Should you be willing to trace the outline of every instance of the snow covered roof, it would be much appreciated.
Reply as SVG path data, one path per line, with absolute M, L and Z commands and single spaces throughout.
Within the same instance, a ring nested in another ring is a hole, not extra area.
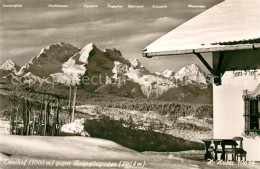
M 260 48 L 260 0 L 225 0 L 225 1 L 209 9 L 193 18 L 155 41 L 148 46 L 143 51 L 143 56 L 147 57 L 164 55 L 185 54 L 196 52 L 198 53 L 207 52 L 222 51 L 244 49 Z

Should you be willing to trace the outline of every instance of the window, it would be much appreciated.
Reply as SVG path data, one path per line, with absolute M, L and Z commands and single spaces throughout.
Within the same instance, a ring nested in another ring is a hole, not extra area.
M 245 115 L 244 113 L 245 121 L 245 133 L 248 134 L 252 132 L 257 133 L 259 136 L 260 134 L 260 95 L 255 95 L 259 92 L 256 91 L 260 90 L 260 87 L 259 87 L 253 92 L 244 91 L 244 96 L 243 96 L 245 103 Z

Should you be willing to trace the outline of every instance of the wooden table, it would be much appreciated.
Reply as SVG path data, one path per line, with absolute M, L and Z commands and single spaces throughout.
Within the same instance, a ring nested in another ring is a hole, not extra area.
M 203 139 L 202 141 L 204 142 L 206 150 L 206 152 L 204 156 L 204 159 L 207 160 L 208 158 L 212 159 L 209 149 L 212 142 L 213 142 L 213 143 L 215 147 L 215 149 L 213 149 L 215 155 L 214 160 L 217 160 L 217 153 L 220 153 L 221 153 L 221 159 L 224 160 L 225 160 L 225 146 L 227 145 L 231 145 L 233 149 L 234 148 L 238 145 L 235 140 L 231 139 Z M 218 145 L 221 145 L 221 149 L 220 152 L 219 151 L 219 149 L 217 149 Z

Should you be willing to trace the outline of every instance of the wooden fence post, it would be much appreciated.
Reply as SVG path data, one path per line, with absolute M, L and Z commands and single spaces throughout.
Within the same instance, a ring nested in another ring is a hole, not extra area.
M 10 135 L 12 135 L 12 115 L 10 115 L 10 126 L 9 131 L 10 129 Z
M 44 100 L 44 96 L 43 96 L 41 101 L 41 105 L 39 114 L 38 125 L 38 132 L 41 136 L 43 134 L 42 131 L 42 120 L 43 108 Z
M 74 121 L 75 109 L 76 96 L 77 90 L 77 85 L 75 85 L 74 88 L 74 93 L 73 102 L 72 113 L 71 122 L 73 122 Z
M 57 97 L 57 103 L 56 116 L 56 124 L 55 128 L 56 126 L 56 131 L 55 131 L 59 137 L 60 134 L 60 130 L 59 121 L 59 103 L 60 99 L 58 95 Z
M 33 122 L 32 131 L 32 135 L 34 135 L 35 123 L 35 110 L 33 110 Z
M 27 99 L 24 99 L 23 108 L 23 134 L 24 136 L 27 132 L 26 128 L 27 130 L 26 126 L 27 128 L 27 122 L 26 124 L 27 120 L 27 116 L 26 118 L 27 112 Z
M 69 98 L 68 107 L 71 107 L 71 85 L 70 83 L 69 94 Z
M 18 119 L 18 113 L 19 109 L 17 107 L 16 110 L 15 115 L 16 113 L 15 117 L 16 115 L 15 122 L 16 120 L 15 129 L 15 134 L 17 134 L 17 129 L 18 121 L 17 123 Z
M 10 134 L 12 135 L 13 134 L 14 126 L 14 115 L 12 114 L 9 116 L 11 117 L 10 124 L 11 122 L 10 129 Z
M 31 107 L 32 107 L 30 102 L 28 101 L 30 100 L 27 100 L 28 104 L 27 102 L 27 133 L 26 134 L 27 136 L 30 135 L 30 117 Z
M 46 99 L 45 104 L 45 108 L 44 121 L 44 129 L 43 134 L 45 137 L 46 133 L 46 129 L 47 115 L 47 108 L 48 106 L 47 105 L 48 103 Z

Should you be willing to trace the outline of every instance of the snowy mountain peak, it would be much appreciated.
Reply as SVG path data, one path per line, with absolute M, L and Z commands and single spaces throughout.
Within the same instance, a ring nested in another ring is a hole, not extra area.
M 18 71 L 16 70 L 19 69 L 19 66 L 15 64 L 12 60 L 7 60 L 0 68 L 2 70 L 14 71 L 14 72 Z
M 29 63 L 23 66 L 18 73 L 20 75 L 30 72 L 37 76 L 42 77 L 46 77 L 53 73 L 60 72 L 61 72 L 62 64 L 67 61 L 70 57 L 74 55 L 81 50 L 75 47 L 70 44 L 62 42 L 58 42 L 60 43 L 53 44 L 48 46 L 41 50 L 41 52 L 30 60 Z
M 129 59 L 130 62 L 132 67 L 135 68 L 142 68 L 143 66 L 137 58 L 133 58 Z
M 79 83 L 82 76 L 86 74 L 88 75 L 88 77 L 103 75 L 108 75 L 112 76 L 113 74 L 112 69 L 114 68 L 115 64 L 114 62 L 126 63 L 130 64 L 121 56 L 121 52 L 115 49 L 112 49 L 100 50 L 95 44 L 91 43 L 89 44 L 88 44 L 84 47 L 77 53 L 70 58 L 65 62 L 62 65 L 62 73 L 55 73 L 51 75 L 54 77 L 59 80 L 66 79 L 63 81 L 67 81 L 70 82 L 65 84 L 74 84 Z M 72 76 L 75 78 L 71 79 L 71 77 Z
M 52 52 L 56 52 L 54 51 L 61 48 L 64 49 L 72 47 L 74 48 L 76 47 L 74 47 L 70 44 L 63 42 L 58 42 L 60 43 L 55 43 L 48 46 L 42 49 L 38 55 L 32 58 L 29 62 L 30 64 L 30 62 L 33 63 L 33 60 L 36 59 L 37 59 L 43 55 L 47 55 Z
M 188 69 L 193 70 L 191 69 L 195 69 L 199 71 L 202 71 L 200 67 L 199 66 L 195 64 L 190 64 L 192 65 L 188 66 L 187 65 Z
M 62 70 L 64 73 L 71 74 L 77 74 L 80 76 L 84 75 L 84 74 L 86 70 L 86 66 L 88 63 L 89 59 L 91 56 L 97 54 L 95 53 L 99 51 L 101 52 L 93 43 L 89 43 L 91 44 L 88 44 L 84 47 L 82 48 L 80 52 L 77 53 L 73 56 L 66 62 L 63 64 L 62 65 Z
M 197 65 L 193 64 L 190 65 L 185 67 L 184 67 L 177 72 L 176 75 L 179 76 L 184 76 L 188 75 L 192 73 L 197 73 L 201 70 L 200 69 Z
M 99 49 L 92 43 L 91 43 L 89 44 L 88 44 L 84 47 L 83 47 L 79 53 L 80 54 L 79 61 L 86 64 L 88 63 L 88 60 L 91 55 L 91 51 Z
M 176 80 L 177 79 L 183 80 L 185 77 L 186 81 L 187 79 L 192 82 L 192 81 L 200 83 L 206 83 L 206 80 L 200 67 L 195 64 L 191 64 L 191 65 L 184 67 L 177 72 L 175 76 Z
M 166 70 L 162 72 L 162 76 L 167 77 L 165 78 L 169 78 L 174 77 L 175 73 L 175 71 L 174 70 L 170 70 L 166 69 Z
M 195 64 L 191 64 L 190 67 L 199 67 L 199 66 Z

